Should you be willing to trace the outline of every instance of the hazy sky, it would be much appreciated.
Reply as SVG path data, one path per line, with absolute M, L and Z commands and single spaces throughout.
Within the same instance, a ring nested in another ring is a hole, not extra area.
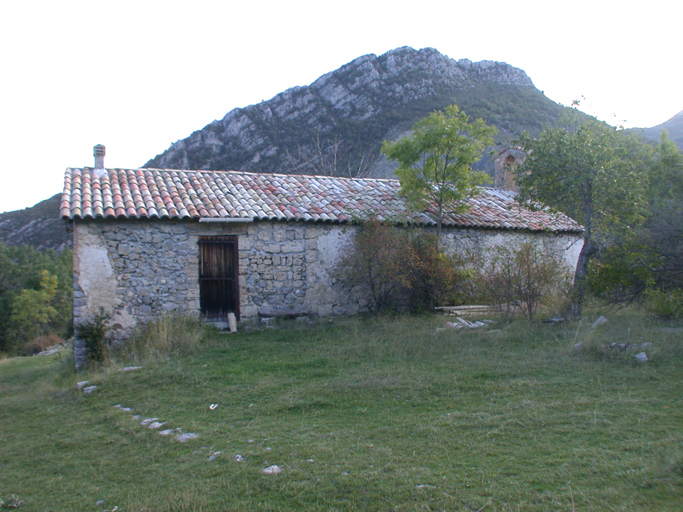
M 315 1 L 115 0 L 6 1 L 0 7 L 0 147 L 3 165 L 0 171 L 0 212 L 24 208 L 61 191 L 65 167 L 92 166 L 92 148 L 96 143 L 107 146 L 106 167 L 135 168 L 234 108 L 255 104 L 294 86 L 302 86 L 364 54 L 381 54 L 400 46 L 431 47 L 452 58 L 502 61 L 524 70 L 546 97 L 565 105 L 583 96 L 582 109 L 612 124 L 643 128 L 664 122 L 683 109 L 683 68 L 680 64 L 682 4 L 670 0 L 512 1 L 405 0 L 324 2 Z

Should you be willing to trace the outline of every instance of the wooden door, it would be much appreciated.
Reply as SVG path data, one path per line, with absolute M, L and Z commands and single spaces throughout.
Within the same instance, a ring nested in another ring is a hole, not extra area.
M 200 307 L 202 315 L 209 321 L 226 321 L 228 313 L 234 313 L 237 319 L 241 318 L 239 314 L 238 245 L 237 236 L 213 236 L 199 238 L 199 259 Z

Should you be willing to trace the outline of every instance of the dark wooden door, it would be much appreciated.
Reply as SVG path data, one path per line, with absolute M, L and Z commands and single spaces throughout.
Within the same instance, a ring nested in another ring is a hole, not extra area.
M 203 316 L 210 321 L 226 321 L 228 313 L 234 313 L 239 321 L 239 314 L 238 245 L 236 236 L 213 236 L 211 237 L 200 237 L 199 244 L 199 253 L 200 308 Z

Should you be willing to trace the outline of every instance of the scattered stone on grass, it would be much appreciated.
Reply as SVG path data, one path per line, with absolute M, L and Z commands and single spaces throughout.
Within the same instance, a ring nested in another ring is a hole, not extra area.
M 244 457 L 238 454 L 234 455 L 234 460 L 238 462 L 242 462 L 245 461 Z
M 175 429 L 167 429 L 165 430 L 159 431 L 159 434 L 162 435 L 167 436 L 175 432 Z
M 148 426 L 149 429 L 157 429 L 165 424 L 167 422 L 160 422 L 157 421 L 150 423 Z
M 83 388 L 83 392 L 86 394 L 90 394 L 98 387 L 95 385 L 91 385 L 93 386 L 90 386 Z
M 77 390 L 81 390 L 89 384 L 89 381 L 81 381 L 76 383 L 76 388 Z
M 209 461 L 215 460 L 221 453 L 220 451 L 218 451 L 211 453 L 211 454 L 208 458 Z
M 159 420 L 159 418 L 147 418 L 149 419 L 145 419 L 140 422 L 140 425 L 147 426 L 151 423 Z
M 599 344 L 600 348 L 603 352 L 612 351 L 619 351 L 619 352 L 635 350 L 639 350 L 643 351 L 649 348 L 654 347 L 654 344 L 650 342 L 647 342 L 639 344 L 619 343 L 613 342 L 609 344 Z M 574 350 L 584 350 L 583 342 L 579 342 L 574 345 Z
M 486 327 L 487 323 L 480 321 L 471 322 L 460 317 L 456 317 L 456 322 L 446 322 L 446 328 L 455 329 L 468 328 L 472 329 L 477 328 Z
M 46 356 L 54 354 L 60 351 L 62 347 L 57 346 L 56 347 L 52 347 L 44 350 L 35 355 L 39 356 Z
M 265 474 L 278 474 L 282 471 L 280 467 L 276 465 L 273 465 L 263 469 L 262 472 Z
M 636 353 L 635 357 L 637 361 L 642 362 L 646 362 L 649 360 L 647 355 L 645 352 L 641 352 L 637 354 Z
M 599 316 L 592 325 L 593 328 L 598 327 L 596 326 L 602 325 L 608 323 L 608 319 L 606 317 L 602 316 Z
M 199 435 L 195 433 L 181 433 L 176 436 L 177 441 L 181 442 L 185 442 L 192 439 L 199 437 Z
M 563 317 L 557 316 L 542 320 L 544 324 L 556 325 L 562 323 L 563 323 L 567 320 Z
M 126 412 L 131 412 L 132 410 L 132 408 L 128 407 L 124 407 L 120 404 L 119 404 L 112 406 Z
M 140 366 L 132 366 L 130 367 L 125 367 L 120 370 L 125 372 L 139 370 L 143 368 Z
M 423 489 L 425 488 L 434 489 L 437 487 L 432 485 L 426 484 L 420 484 L 415 487 L 418 489 Z

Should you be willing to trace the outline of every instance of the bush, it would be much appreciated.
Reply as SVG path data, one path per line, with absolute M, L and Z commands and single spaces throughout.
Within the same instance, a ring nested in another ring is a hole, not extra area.
M 648 289 L 645 294 L 645 304 L 647 311 L 657 317 L 667 319 L 683 319 L 683 290 L 677 289 L 672 289 L 667 291 L 659 289 Z
M 361 222 L 352 244 L 346 248 L 345 255 L 337 265 L 336 272 L 344 281 L 353 286 L 367 288 L 371 301 L 371 310 L 380 312 L 395 309 L 423 310 L 429 309 L 453 295 L 453 289 L 459 277 L 455 261 L 439 250 L 437 237 L 420 229 L 403 228 L 388 224 L 373 217 Z
M 439 249 L 437 237 L 414 229 L 410 235 L 409 244 L 405 252 L 407 260 L 405 264 L 405 283 L 410 309 L 414 311 L 425 310 L 431 310 L 436 306 L 450 301 L 454 293 L 455 288 L 462 277 L 462 273 L 455 260 Z
M 58 336 L 53 334 L 38 337 L 31 341 L 25 344 L 21 352 L 22 356 L 30 356 L 35 355 L 49 348 L 59 344 L 63 344 L 64 340 Z
M 520 310 L 527 319 L 532 320 L 541 304 L 552 299 L 556 303 L 559 297 L 566 297 L 570 282 L 569 272 L 559 255 L 532 243 L 526 242 L 517 247 L 505 246 L 496 247 L 491 257 L 483 266 L 480 283 L 480 291 L 483 299 L 498 305 L 502 315 L 506 317 L 513 316 L 516 308 Z
M 76 327 L 76 337 L 85 342 L 86 348 L 86 356 L 89 363 L 101 364 L 105 362 L 109 353 L 108 333 L 110 329 L 108 323 L 110 319 L 110 315 L 106 313 L 101 307 L 99 312 L 91 319 L 81 324 Z

